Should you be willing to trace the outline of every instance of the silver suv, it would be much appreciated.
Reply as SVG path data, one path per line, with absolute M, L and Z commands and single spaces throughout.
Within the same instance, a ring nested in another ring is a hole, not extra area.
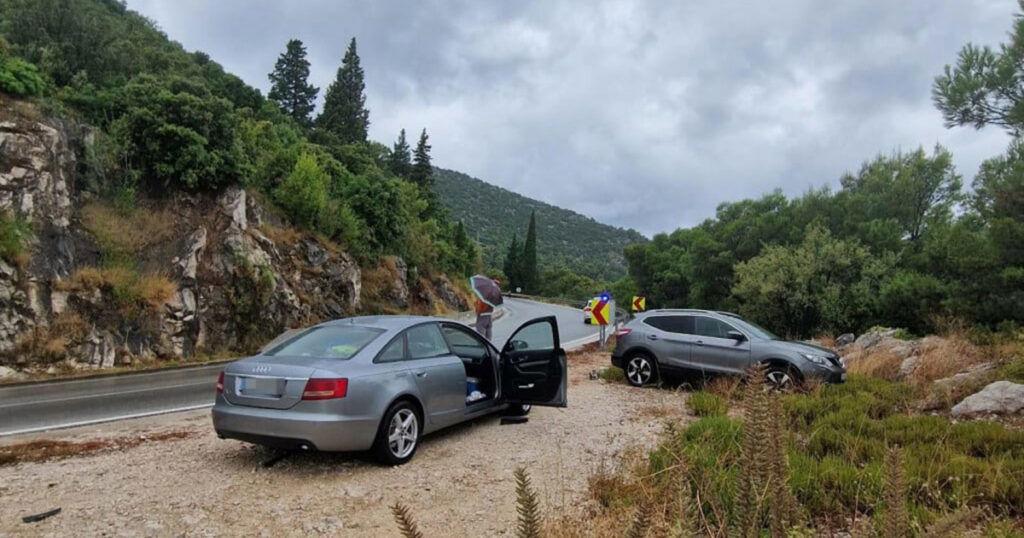
M 710 374 L 727 374 L 742 375 L 755 363 L 766 363 L 766 380 L 782 389 L 812 378 L 834 383 L 846 381 L 845 362 L 831 350 L 811 344 L 781 340 L 770 332 L 732 313 L 702 310 L 653 310 L 638 315 L 618 332 L 617 344 L 611 358 L 612 365 L 623 369 L 630 385 L 641 386 L 656 382 L 663 376 L 674 372 L 695 371 Z

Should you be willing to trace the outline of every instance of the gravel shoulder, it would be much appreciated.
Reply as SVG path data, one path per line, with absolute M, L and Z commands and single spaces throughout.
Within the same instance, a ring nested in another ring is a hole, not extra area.
M 607 365 L 607 353 L 584 353 L 571 356 L 568 409 L 535 408 L 526 424 L 501 426 L 497 416 L 483 418 L 425 438 L 414 460 L 405 466 L 389 468 L 350 454 L 294 454 L 269 469 L 260 466 L 272 453 L 240 442 L 216 439 L 206 410 L 9 440 L 5 443 L 42 439 L 82 440 L 129 435 L 143 436 L 176 431 L 195 433 L 185 439 L 150 442 L 63 460 L 0 467 L 0 535 L 219 536 L 252 535 L 277 536 L 319 535 L 372 536 L 397 535 L 388 506 L 398 500 L 409 506 L 425 536 L 488 536 L 512 534 L 515 518 L 513 469 L 526 466 L 547 512 L 577 508 L 584 497 L 588 476 L 602 465 L 612 464 L 625 449 L 652 447 L 666 418 L 687 420 L 683 395 L 672 391 L 645 390 L 589 379 L 589 372 Z M 22 524 L 21 517 L 59 507 L 62 513 L 38 523 Z

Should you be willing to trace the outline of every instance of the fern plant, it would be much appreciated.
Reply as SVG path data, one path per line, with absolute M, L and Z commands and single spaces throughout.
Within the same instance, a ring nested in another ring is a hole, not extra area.
M 516 504 L 518 516 L 518 521 L 516 532 L 517 538 L 539 538 L 541 534 L 542 519 L 538 499 L 536 493 L 532 487 L 530 478 L 525 468 L 521 467 L 515 470 L 514 475 L 516 483 Z
M 391 508 L 391 510 L 400 533 L 405 538 L 423 538 L 423 534 L 419 530 L 408 508 L 399 502 L 396 502 Z

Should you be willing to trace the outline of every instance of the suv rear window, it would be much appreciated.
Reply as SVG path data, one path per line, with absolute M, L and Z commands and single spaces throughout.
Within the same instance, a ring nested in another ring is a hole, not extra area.
M 694 325 L 692 316 L 685 316 L 676 315 L 672 316 L 654 316 L 648 317 L 643 320 L 646 324 L 663 331 L 682 334 L 694 334 L 693 329 Z

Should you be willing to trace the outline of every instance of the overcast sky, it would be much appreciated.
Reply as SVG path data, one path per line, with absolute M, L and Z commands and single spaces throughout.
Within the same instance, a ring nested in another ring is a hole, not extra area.
M 190 50 L 199 49 L 266 93 L 267 75 L 289 38 L 299 38 L 308 46 L 312 82 L 326 91 L 350 38 L 355 36 L 365 73 L 371 138 L 390 144 L 403 126 L 412 136 L 427 127 L 436 165 L 458 170 L 531 197 L 584 213 L 609 224 L 634 228 L 647 235 L 693 225 L 712 215 L 719 202 L 759 196 L 778 187 L 791 196 L 822 185 L 838 185 L 839 177 L 877 154 L 943 144 L 951 150 L 968 185 L 982 159 L 1003 152 L 1008 139 L 999 129 L 945 128 L 930 98 L 931 81 L 967 42 L 996 45 L 1005 39 L 1017 4 L 1012 0 L 734 1 L 415 1 L 128 0 L 129 7 L 153 19 L 169 36 Z

